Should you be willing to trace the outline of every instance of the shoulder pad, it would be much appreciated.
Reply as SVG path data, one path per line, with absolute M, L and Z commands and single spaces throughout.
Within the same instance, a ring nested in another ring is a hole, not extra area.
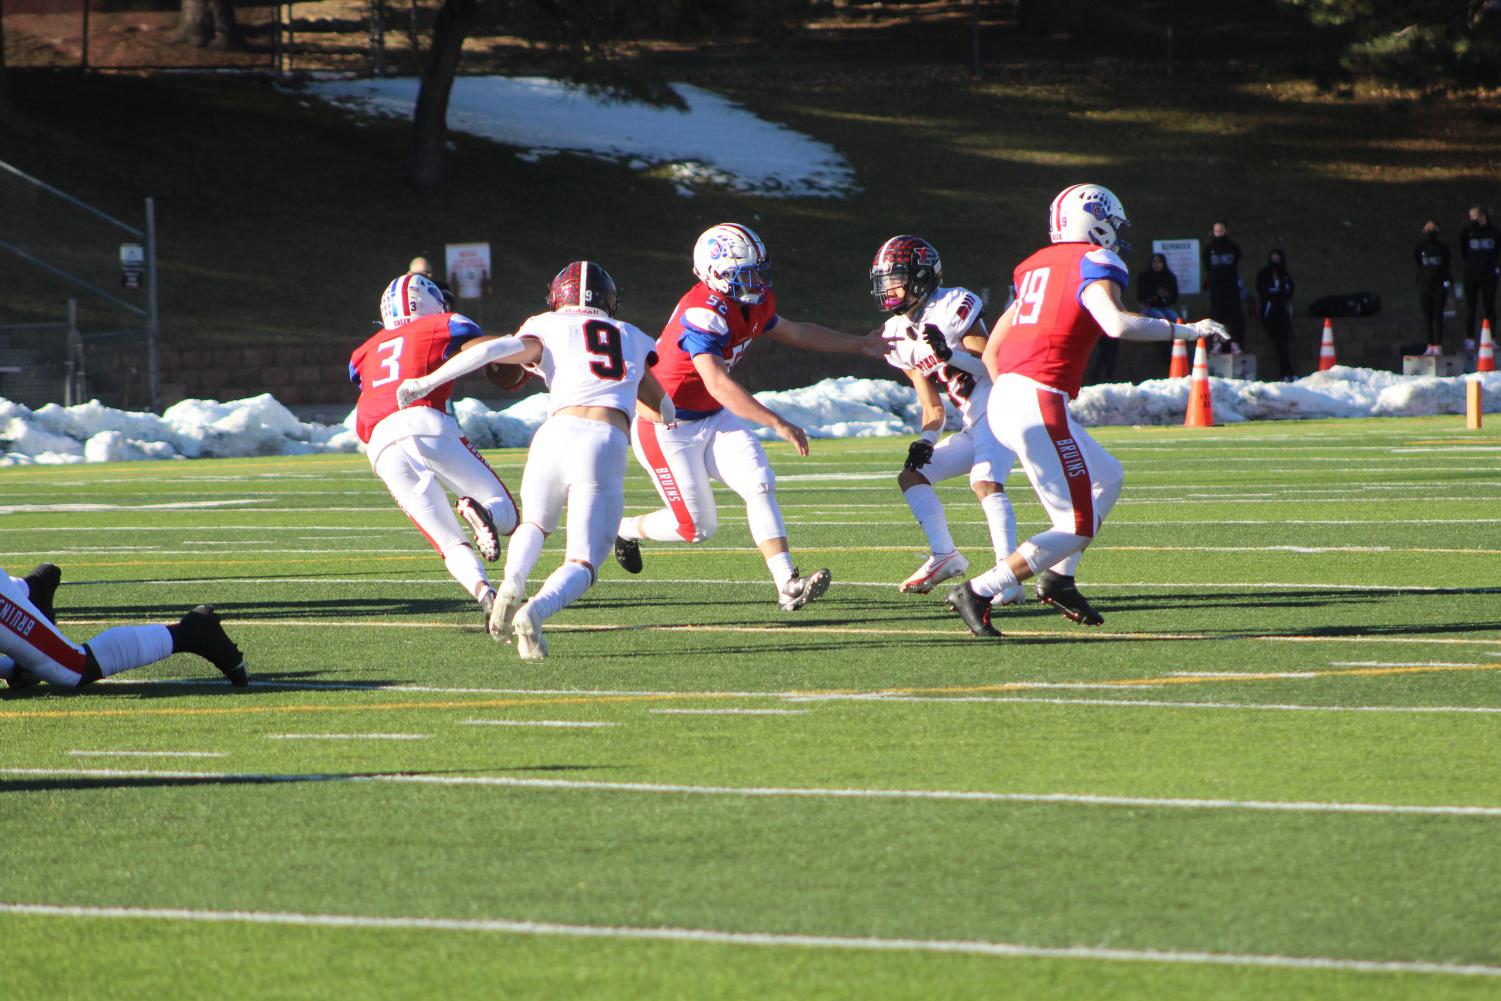
M 704 306 L 689 306 L 682 314 L 682 322 L 685 326 L 711 334 L 728 335 L 730 331 L 726 318 L 714 310 Z

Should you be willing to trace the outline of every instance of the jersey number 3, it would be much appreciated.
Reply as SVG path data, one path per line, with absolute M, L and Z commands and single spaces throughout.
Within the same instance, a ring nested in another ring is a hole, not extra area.
M 1044 267 L 1027 272 L 1024 276 L 1018 291 L 1018 308 L 1015 320 L 1015 324 L 1037 324 L 1042 309 L 1050 268 Z
M 626 373 L 626 367 L 622 352 L 621 331 L 615 326 L 602 320 L 590 320 L 583 327 L 586 347 L 591 354 L 600 356 L 600 360 L 591 361 L 589 368 L 593 374 L 604 380 L 617 381 L 623 379 Z

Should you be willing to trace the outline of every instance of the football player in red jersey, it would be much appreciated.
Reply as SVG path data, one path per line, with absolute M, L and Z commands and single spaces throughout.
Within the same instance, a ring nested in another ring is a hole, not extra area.
M 713 226 L 698 237 L 693 254 L 693 271 L 699 282 L 682 297 L 657 342 L 659 361 L 653 372 L 676 405 L 676 422 L 664 426 L 643 406 L 633 424 L 633 447 L 639 462 L 650 474 L 665 507 L 645 515 L 623 518 L 616 544 L 616 559 L 631 573 L 641 572 L 639 540 L 699 543 L 713 536 L 718 524 L 710 480 L 718 480 L 745 500 L 750 531 L 770 570 L 782 610 L 796 610 L 824 593 L 832 577 L 826 568 L 804 576 L 793 566 L 783 520 L 775 495 L 775 476 L 747 421 L 767 426 L 804 456 L 809 450 L 805 431 L 760 403 L 730 376 L 730 370 L 754 340 L 764 335 L 779 343 L 807 350 L 881 357 L 886 349 L 879 338 L 852 335 L 779 315 L 765 245 L 755 233 L 743 225 L 729 223 Z
M 492 563 L 500 557 L 500 537 L 509 535 L 517 525 L 517 509 L 506 486 L 467 440 L 444 408 L 452 389 L 447 384 L 405 410 L 397 404 L 396 389 L 404 379 L 427 375 L 458 351 L 488 339 L 471 319 L 452 311 L 451 298 L 434 281 L 409 272 L 391 281 L 381 297 L 382 328 L 354 351 L 349 364 L 350 381 L 361 391 L 356 409 L 356 430 L 375 472 L 387 486 L 395 500 L 444 561 L 449 572 L 480 604 L 487 624 L 496 593 L 474 549 Z M 473 545 L 463 533 L 457 517 L 462 517 L 473 533 Z M 451 511 L 445 486 L 459 496 Z
M 1222 341 L 1230 337 L 1224 326 L 1207 318 L 1189 326 L 1125 311 L 1120 297 L 1130 278 L 1119 253 L 1125 253 L 1124 231 L 1130 225 L 1117 197 L 1102 185 L 1082 184 L 1068 187 L 1052 201 L 1049 219 L 1051 245 L 1031 255 L 1014 270 L 1017 298 L 993 327 L 982 358 L 994 381 L 986 419 L 998 441 L 1016 453 L 1051 521 L 1051 528 L 1029 538 L 995 568 L 951 589 L 946 599 L 975 635 L 999 635 L 989 621 L 990 597 L 1037 574 L 1036 596 L 1075 622 L 1097 626 L 1104 621 L 1077 590 L 1073 576 L 1083 553 L 1116 500 L 1123 482 L 1123 467 L 1068 414 L 1068 401 L 1077 396 L 1091 351 L 1100 335 L 1141 341 L 1204 337 Z

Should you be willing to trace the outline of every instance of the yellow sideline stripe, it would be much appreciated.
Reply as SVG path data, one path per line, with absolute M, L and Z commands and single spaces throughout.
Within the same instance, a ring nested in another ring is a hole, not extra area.
M 1033 690 L 1036 682 L 1007 682 L 985 685 L 893 688 L 865 691 L 853 689 L 790 691 L 778 695 L 700 692 L 554 696 L 534 699 L 515 698 L 470 700 L 384 702 L 355 704 L 207 707 L 182 707 L 20 711 L 0 711 L 0 718 L 75 718 L 98 717 L 269 715 L 281 713 L 341 713 L 410 710 L 498 708 L 689 700 L 878 695 L 970 694 Z M 1238 675 L 1190 676 L 1171 675 L 1159 677 L 1116 679 L 1089 683 L 1094 686 L 1129 688 L 1147 686 L 1220 684 L 1247 681 L 1305 680 L 1309 678 L 1359 676 L 1371 677 L 1424 673 L 1501 670 L 1501 662 L 1459 666 L 1411 665 L 1404 666 L 1336 669 L 1290 672 L 1247 673 Z

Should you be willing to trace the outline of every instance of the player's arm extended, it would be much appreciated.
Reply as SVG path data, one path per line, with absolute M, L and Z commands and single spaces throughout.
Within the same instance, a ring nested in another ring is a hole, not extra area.
M 1002 344 L 1010 334 L 1016 312 L 1016 305 L 1013 303 L 1012 307 L 1003 312 L 991 330 L 981 356 L 986 370 L 992 379 L 997 378 L 997 361 Z
M 778 316 L 776 325 L 765 335 L 779 343 L 805 350 L 826 353 L 849 353 L 874 358 L 884 357 L 886 347 L 880 338 L 847 334 L 810 322 L 792 320 Z
M 1179 324 L 1169 320 L 1145 316 L 1125 310 L 1120 299 L 1119 288 L 1113 281 L 1100 280 L 1093 282 L 1084 289 L 1083 304 L 1098 323 L 1106 336 L 1125 340 L 1158 341 L 1204 337 L 1214 340 L 1229 340 L 1228 330 L 1221 324 L 1211 319 L 1202 319 L 1192 324 Z
M 508 336 L 485 340 L 467 350 L 460 350 L 428 375 L 404 380 L 396 389 L 398 406 L 405 407 L 445 384 L 494 362 L 518 364 L 533 364 L 542 357 L 542 346 L 538 339 Z
M 801 428 L 788 422 L 758 401 L 729 375 L 726 360 L 716 355 L 706 352 L 693 355 L 693 363 L 707 390 L 718 402 L 736 416 L 770 427 L 777 435 L 795 446 L 800 455 L 806 456 L 808 452 L 806 434 Z
M 921 429 L 923 437 L 935 442 L 945 426 L 946 414 L 939 391 L 930 379 L 915 370 L 908 370 L 907 374 L 912 383 L 920 405 L 922 417 Z

